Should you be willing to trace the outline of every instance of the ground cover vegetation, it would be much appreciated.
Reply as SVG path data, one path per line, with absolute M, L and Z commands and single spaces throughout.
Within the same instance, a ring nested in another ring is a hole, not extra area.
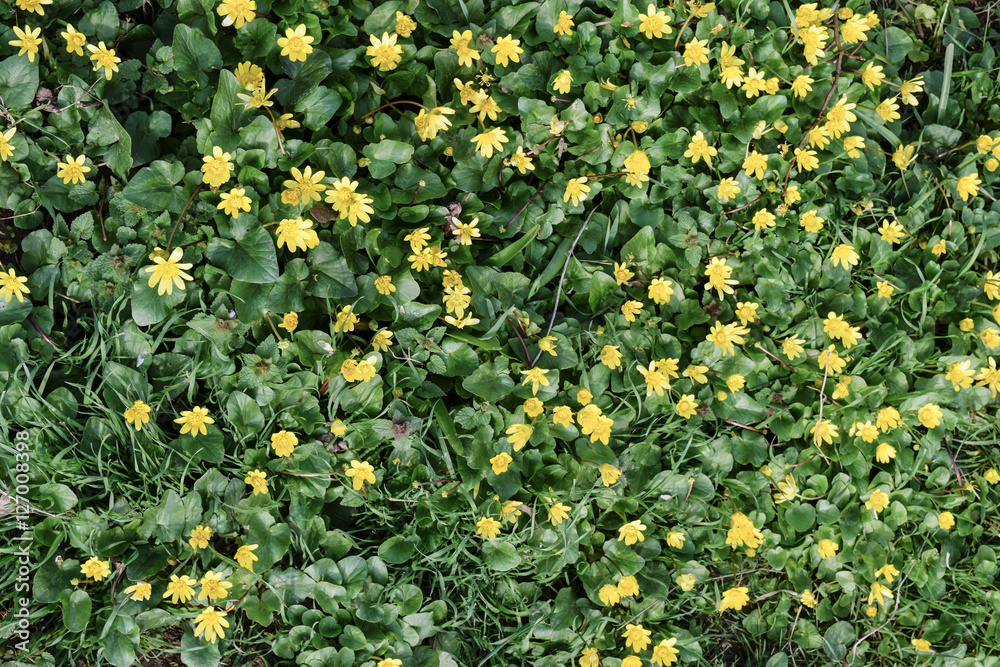
M 0 443 L 4 455 L 1 637 L 4 665 L 282 665 L 390 667 L 497 665 L 639 667 L 645 665 L 996 665 L 1000 632 L 997 574 L 1000 305 L 1000 210 L 994 197 L 1000 153 L 996 2 L 696 2 L 416 0 L 9 0 L 0 6 Z

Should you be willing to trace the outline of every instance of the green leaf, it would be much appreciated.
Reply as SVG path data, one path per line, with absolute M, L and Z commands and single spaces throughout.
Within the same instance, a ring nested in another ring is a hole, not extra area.
M 330 244 L 323 242 L 316 247 L 310 250 L 307 258 L 310 268 L 311 277 L 308 291 L 315 296 L 340 300 L 352 299 L 358 295 L 357 285 L 353 273 L 349 268 L 345 259 Z
M 408 562 L 412 557 L 415 552 L 415 546 L 404 537 L 397 535 L 390 538 L 381 544 L 378 549 L 378 553 L 380 558 L 389 563 L 396 564 L 402 564 Z
M 64 590 L 60 596 L 64 626 L 71 632 L 81 632 L 86 628 L 91 614 L 92 602 L 87 592 L 79 589 L 73 590 Z
M 39 84 L 39 58 L 30 63 L 26 56 L 11 56 L 0 63 L 0 89 L 2 96 L 3 104 L 10 109 L 16 109 L 29 106 L 34 100 Z
M 241 392 L 237 391 L 230 394 L 227 403 L 227 416 L 234 427 L 244 435 L 250 434 L 263 428 L 265 423 L 264 417 L 258 405 L 252 398 Z
M 488 540 L 483 545 L 482 550 L 485 562 L 488 568 L 495 571 L 508 571 L 518 566 L 522 560 L 513 546 L 504 541 Z
M 167 210 L 179 213 L 186 201 L 182 187 L 176 186 L 185 175 L 184 165 L 179 162 L 169 162 L 157 160 L 134 175 L 123 190 L 123 196 L 128 200 L 150 211 L 158 212 Z
M 150 288 L 147 281 L 141 278 L 133 284 L 132 309 L 132 319 L 139 326 L 149 326 L 157 323 L 168 317 L 176 306 L 183 302 L 185 292 L 175 288 L 171 294 L 158 295 L 158 288 Z M 141 276 L 149 276 L 144 271 Z
M 188 627 L 181 641 L 181 650 L 180 657 L 186 667 L 218 667 L 221 657 L 218 642 L 208 642 L 201 638 L 194 637 L 192 628 Z
M 511 261 L 516 257 L 523 254 L 524 250 L 531 241 L 535 239 L 541 229 L 541 225 L 534 225 L 536 226 L 515 242 L 505 247 L 481 263 L 486 266 L 498 267 L 502 267 Z
M 255 572 L 264 572 L 271 569 L 287 552 L 291 543 L 291 532 L 289 526 L 283 523 L 277 524 L 271 514 L 264 512 L 257 512 L 252 517 L 249 524 L 246 541 L 247 544 L 257 544 L 258 548 L 253 553 L 260 559 L 253 564 Z
M 856 637 L 856 632 L 851 624 L 845 621 L 838 621 L 827 630 L 823 638 L 823 648 L 827 655 L 831 660 L 838 661 L 844 660 L 847 654 L 847 645 L 853 643 Z
M 462 388 L 490 402 L 498 401 L 505 397 L 513 391 L 515 383 L 507 371 L 507 358 L 498 356 L 491 362 L 486 362 L 463 381 Z
M 269 233 L 263 227 L 256 225 L 234 241 L 215 237 L 208 245 L 207 256 L 212 263 L 225 270 L 233 279 L 248 283 L 263 284 L 277 282 L 279 275 L 275 245 Z
M 5 299 L 0 299 L 0 326 L 18 323 L 22 321 L 31 313 L 33 306 L 29 298 L 19 301 L 13 297 L 9 301 Z
M 806 503 L 802 503 L 788 509 L 785 514 L 785 518 L 789 525 L 798 532 L 802 533 L 811 530 L 815 521 L 815 510 L 812 505 Z
M 113 115 L 107 105 L 103 105 L 95 114 L 90 123 L 87 141 L 91 144 L 108 147 L 103 154 L 106 162 L 114 174 L 124 180 L 132 166 L 132 140 L 129 134 Z
M 213 41 L 200 32 L 183 24 L 178 24 L 174 31 L 172 48 L 174 64 L 178 75 L 181 79 L 189 81 L 201 81 L 208 82 L 204 72 L 223 67 L 220 51 Z

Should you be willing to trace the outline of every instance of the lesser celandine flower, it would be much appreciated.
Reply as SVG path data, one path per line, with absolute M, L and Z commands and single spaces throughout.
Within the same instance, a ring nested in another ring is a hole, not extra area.
M 41 28 L 35 28 L 33 29 L 29 26 L 24 30 L 17 26 L 13 26 L 13 30 L 18 39 L 8 41 L 11 46 L 20 47 L 17 56 L 28 55 L 29 62 L 33 62 L 36 55 L 42 42 L 41 33 Z
M 167 588 L 163 595 L 163 599 L 171 598 L 171 602 L 175 604 L 186 604 L 194 595 L 194 589 L 191 585 L 195 583 L 195 580 L 186 575 L 171 575 Z
M 631 522 L 627 523 L 620 527 L 618 541 L 624 541 L 626 545 L 630 546 L 645 539 L 643 532 L 647 528 L 639 519 Z
M 673 32 L 670 22 L 670 17 L 661 9 L 657 9 L 655 5 L 651 3 L 647 7 L 645 15 L 640 13 L 638 17 L 640 21 L 639 32 L 644 33 L 647 39 L 660 38 Z
M 71 184 L 83 183 L 86 179 L 85 174 L 91 171 L 91 168 L 84 165 L 86 155 L 80 155 L 76 158 L 66 155 L 66 162 L 57 161 L 57 177 L 62 178 L 64 184 Z
M 244 482 L 252 487 L 254 496 L 261 494 L 267 495 L 268 491 L 266 477 L 267 477 L 266 473 L 259 470 L 254 470 L 249 472 L 244 480 Z
M 508 469 L 509 464 L 513 461 L 512 457 L 506 452 L 502 452 L 490 459 L 491 466 L 494 474 L 499 475 L 505 473 Z
M 207 548 L 213 532 L 210 527 L 201 525 L 200 524 L 190 531 L 188 542 L 194 550 Z
M 223 0 L 217 9 L 217 13 L 224 18 L 222 22 L 223 26 L 233 26 L 237 29 L 241 28 L 246 23 L 253 21 L 256 16 L 256 10 L 257 8 L 255 0 Z
M 103 561 L 96 557 L 92 557 L 81 566 L 81 573 L 85 576 L 96 581 L 100 581 L 111 574 L 110 565 L 109 561 Z
M 817 545 L 817 550 L 822 559 L 831 559 L 835 557 L 839 547 L 835 542 L 829 539 L 821 539 Z
M 234 557 L 234 558 L 240 566 L 252 572 L 253 572 L 253 563 L 259 560 L 258 556 L 252 553 L 252 552 L 258 548 L 257 543 L 252 545 L 243 545 L 239 547 Z
M 516 63 L 521 61 L 519 55 L 525 52 L 519 47 L 520 39 L 513 39 L 509 33 L 506 37 L 501 37 L 496 40 L 496 45 L 491 48 L 491 52 L 495 54 L 496 64 L 502 66 L 507 66 L 511 60 Z
M 376 478 L 374 474 L 374 467 L 366 461 L 351 460 L 351 468 L 344 473 L 350 478 L 352 478 L 354 491 L 361 490 L 365 482 L 372 484 L 376 483 Z
M 483 517 L 476 524 L 477 528 L 476 533 L 486 539 L 493 539 L 500 533 L 501 523 L 490 517 Z
M 379 69 L 380 72 L 395 70 L 401 60 L 401 55 L 403 51 L 402 47 L 396 44 L 397 36 L 395 33 L 391 34 L 384 32 L 380 40 L 374 35 L 370 36 L 371 45 L 366 48 L 366 56 L 371 58 L 371 64 Z
M 195 636 L 200 637 L 203 633 L 206 640 L 214 644 L 217 638 L 225 636 L 224 628 L 229 627 L 229 622 L 225 620 L 226 612 L 222 610 L 216 610 L 213 606 L 209 606 L 194 618 L 195 626 Z
M 300 24 L 295 29 L 287 28 L 285 32 L 285 36 L 277 39 L 277 44 L 281 49 L 280 56 L 287 56 L 291 62 L 301 61 L 305 62 L 306 58 L 313 50 L 312 44 L 315 38 L 306 34 L 306 25 Z
M 91 53 L 90 59 L 94 62 L 93 71 L 97 72 L 103 68 L 107 80 L 112 79 L 112 74 L 119 71 L 117 63 L 123 62 L 116 55 L 115 50 L 107 47 L 103 41 L 100 41 L 97 47 L 88 43 L 87 48 Z
M 564 36 L 568 36 L 572 34 L 574 25 L 573 17 L 565 11 L 561 11 L 553 28 L 553 33 Z
M 228 594 L 228 590 L 233 584 L 224 580 L 221 575 L 217 574 L 214 571 L 208 570 L 200 581 L 201 589 L 197 598 L 199 601 L 207 598 L 211 600 L 222 599 L 226 598 Z
M 174 420 L 174 423 L 182 424 L 180 432 L 182 435 L 190 433 L 192 438 L 198 435 L 207 435 L 207 431 L 206 424 L 214 424 L 214 419 L 208 416 L 208 410 L 199 406 L 195 406 L 189 411 L 182 411 L 180 418 Z
M 146 404 L 141 400 L 136 400 L 130 407 L 125 410 L 124 417 L 128 423 L 132 424 L 136 431 L 140 431 L 143 424 L 150 422 L 149 415 L 151 411 L 151 407 Z
M 616 483 L 621 473 L 615 466 L 608 464 L 602 464 L 600 467 L 600 472 L 603 484 L 608 487 Z
M 749 589 L 746 587 L 734 587 L 723 592 L 722 599 L 719 604 L 719 611 L 722 612 L 728 609 L 733 609 L 737 611 L 742 610 L 745 605 L 749 602 Z
M 130 596 L 131 600 L 136 601 L 149 600 L 151 593 L 151 585 L 144 581 L 138 581 L 137 583 L 124 589 L 123 593 L 127 596 Z
M 630 623 L 626 625 L 625 631 L 621 636 L 626 639 L 625 646 L 637 652 L 643 652 L 651 642 L 651 631 L 646 629 L 641 625 L 634 625 Z

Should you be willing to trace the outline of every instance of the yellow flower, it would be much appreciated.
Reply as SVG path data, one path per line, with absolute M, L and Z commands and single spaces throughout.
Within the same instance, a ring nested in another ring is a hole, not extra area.
M 879 605 L 884 606 L 886 601 L 893 598 L 892 592 L 886 587 L 879 582 L 877 580 L 871 584 L 870 593 L 868 599 L 868 603 L 870 606 L 873 602 L 877 602 Z
M 97 47 L 88 44 L 87 48 L 91 53 L 90 59 L 95 62 L 93 71 L 98 72 L 102 67 L 107 80 L 111 80 L 113 72 L 118 72 L 119 70 L 117 63 L 123 62 L 116 55 L 115 51 L 106 47 L 104 42 L 100 41 Z
M 493 465 L 493 475 L 499 475 L 507 472 L 507 468 L 514 459 L 506 452 L 501 452 L 489 460 L 492 467 Z
M 82 183 L 86 180 L 84 175 L 92 169 L 84 165 L 85 155 L 81 155 L 76 158 L 66 155 L 66 163 L 57 161 L 57 177 L 63 179 L 63 184 L 78 183 Z
M 195 636 L 200 637 L 203 633 L 206 640 L 214 644 L 217 638 L 224 637 L 225 633 L 224 628 L 229 627 L 229 622 L 225 620 L 226 612 L 222 610 L 216 610 L 213 606 L 209 606 L 194 618 L 195 626 Z
M 564 36 L 568 36 L 572 34 L 574 25 L 573 17 L 565 11 L 560 11 L 559 16 L 553 28 L 554 33 Z
M 257 6 L 255 0 L 224 0 L 217 9 L 217 13 L 224 17 L 222 24 L 227 27 L 231 25 L 238 29 L 255 18 Z
M 621 307 L 621 311 L 627 322 L 634 322 L 637 316 L 643 308 L 643 304 L 640 301 L 630 300 L 624 303 Z
M 298 316 L 296 312 L 291 312 L 284 315 L 282 321 L 278 326 L 279 328 L 283 328 L 290 333 L 296 329 L 298 325 Z
M 188 542 L 193 549 L 204 549 L 208 547 L 209 541 L 213 532 L 211 528 L 203 525 L 199 525 L 190 531 L 189 536 L 190 538 Z
M 832 261 L 834 268 L 841 264 L 844 269 L 849 271 L 851 267 L 859 265 L 859 256 L 855 251 L 853 246 L 845 244 L 841 244 L 832 252 Z
M 234 558 L 240 566 L 252 572 L 253 572 L 253 563 L 260 559 L 255 555 L 252 552 L 258 548 L 257 544 L 251 545 L 243 545 L 238 548 Z
M 891 156 L 896 167 L 903 171 L 905 171 L 910 165 L 914 158 L 915 144 L 909 144 L 905 146 L 901 144 Z
M 898 427 L 900 422 L 900 414 L 896 409 L 890 406 L 883 409 L 878 413 L 876 420 L 876 426 L 883 432 L 887 432 Z
M 631 597 L 641 593 L 636 578 L 632 574 L 621 578 L 617 584 L 617 590 L 621 597 Z
M 943 414 L 938 405 L 932 403 L 928 403 L 919 409 L 918 414 L 918 418 L 922 425 L 929 429 L 937 427 L 941 422 Z
M 876 449 L 876 461 L 882 464 L 888 464 L 896 455 L 896 451 L 894 447 L 887 443 L 880 443 Z
M 136 431 L 140 431 L 143 424 L 150 422 L 149 415 L 151 411 L 151 407 L 146 404 L 141 400 L 136 400 L 130 407 L 125 410 L 124 415 L 125 420 L 134 426 Z
M 386 296 L 396 291 L 395 285 L 393 285 L 391 276 L 385 275 L 381 275 L 375 279 L 374 283 L 377 290 L 381 295 Z
M 745 378 L 739 374 L 734 374 L 727 376 L 726 381 L 727 386 L 731 392 L 736 393 L 745 386 Z
M 994 485 L 1000 482 L 1000 473 L 994 468 L 990 468 L 983 473 L 983 477 L 989 484 Z
M 874 90 L 874 87 L 881 85 L 884 79 L 884 75 L 882 73 L 883 67 L 874 64 L 874 61 L 869 61 L 861 71 L 862 77 L 862 81 L 869 90 Z
M 482 517 L 477 523 L 477 529 L 476 533 L 486 539 L 493 539 L 500 533 L 501 523 L 489 517 Z
M 676 636 L 669 639 L 665 639 L 653 647 L 652 654 L 650 658 L 652 663 L 661 667 L 668 667 L 678 660 L 679 652 L 674 647 L 677 641 Z
M 172 575 L 163 596 L 164 599 L 171 598 L 171 602 L 175 604 L 181 603 L 186 604 L 194 595 L 194 590 L 192 586 L 196 581 L 185 575 L 180 576 Z
M 313 50 L 312 44 L 315 38 L 306 34 L 306 25 L 300 24 L 294 30 L 290 28 L 286 28 L 285 36 L 277 39 L 277 44 L 281 49 L 280 55 L 288 57 L 291 62 L 301 61 L 305 62 L 306 58 Z
M 814 608 L 817 602 L 817 601 L 810 589 L 806 589 L 800 596 L 800 600 L 802 604 L 810 608 Z
M 656 361 L 651 361 L 648 369 L 638 365 L 638 371 L 642 374 L 647 385 L 647 397 L 652 395 L 655 392 L 659 396 L 664 396 L 664 389 L 670 389 L 669 378 L 656 369 Z
M 198 434 L 207 435 L 206 424 L 214 424 L 214 419 L 208 416 L 208 410 L 195 405 L 190 411 L 182 411 L 180 418 L 174 420 L 174 423 L 182 424 L 180 432 L 182 435 L 190 432 L 192 438 L 197 436 Z
M 9 41 L 9 45 L 21 48 L 18 54 L 18 57 L 27 53 L 30 62 L 34 62 L 35 57 L 43 40 L 41 38 L 41 28 L 37 28 L 33 29 L 29 26 L 25 26 L 28 30 L 23 30 L 17 26 L 13 26 L 13 30 L 18 39 Z
M 571 409 L 567 406 L 559 406 L 554 408 L 553 413 L 553 423 L 568 428 L 572 427 L 573 421 L 573 414 Z
M 959 177 L 956 184 L 956 188 L 963 201 L 967 201 L 971 197 L 975 197 L 979 190 L 979 186 L 982 182 L 979 178 L 977 173 L 976 172 Z
M 786 473 L 785 480 L 777 482 L 779 492 L 772 495 L 776 504 L 780 504 L 794 499 L 798 494 L 799 489 L 792 475 Z
M 9 143 L 16 133 L 16 128 L 11 128 L 8 130 L 0 133 L 0 161 L 8 161 L 8 159 L 14 152 L 14 147 Z
M 741 190 L 735 179 L 726 177 L 721 180 L 717 191 L 717 197 L 720 201 L 725 202 L 735 197 Z
M 223 152 L 219 146 L 214 146 L 212 156 L 204 157 L 201 169 L 203 173 L 203 181 L 213 188 L 217 188 L 230 180 L 233 167 L 233 163 L 229 162 L 231 154 L 227 152 Z
M 727 533 L 727 537 L 726 544 L 735 548 L 744 545 L 752 549 L 758 548 L 763 542 L 763 536 L 760 531 L 747 516 L 739 512 L 735 512 L 731 517 L 731 526 Z
M 608 367 L 608 368 L 615 369 L 621 366 L 621 360 L 623 355 L 619 352 L 619 346 L 605 345 L 600 352 L 601 363 Z
M 887 580 L 890 585 L 895 577 L 899 575 L 898 569 L 890 563 L 886 563 L 883 567 L 876 571 L 875 577 L 884 576 Z
M 709 145 L 703 134 L 699 129 L 695 134 L 683 156 L 690 158 L 693 164 L 697 164 L 699 159 L 703 159 L 705 163 L 710 165 L 712 157 L 716 156 L 718 153 L 717 149 Z
M 693 589 L 697 582 L 697 577 L 693 574 L 688 573 L 679 575 L 675 578 L 675 581 L 681 589 L 683 591 L 687 592 Z
M 884 121 L 889 122 L 902 118 L 898 112 L 899 106 L 896 102 L 896 97 L 894 96 L 883 101 L 876 107 L 876 111 L 878 114 Z
M 381 72 L 395 70 L 401 60 L 401 55 L 403 51 L 402 47 L 396 44 L 397 36 L 395 33 L 391 34 L 384 32 L 382 36 L 381 40 L 374 35 L 370 35 L 371 45 L 366 48 L 366 56 L 372 59 L 371 64 L 379 68 Z
M 672 28 L 669 23 L 670 17 L 663 12 L 663 10 L 658 10 L 654 4 L 650 3 L 645 14 L 639 14 L 638 17 L 640 21 L 639 32 L 644 34 L 649 39 L 655 38 L 660 38 L 665 34 L 672 34 Z
M 520 62 L 519 55 L 525 52 L 519 47 L 520 39 L 512 39 L 512 35 L 509 34 L 505 37 L 501 37 L 496 40 L 496 44 L 490 51 L 495 54 L 496 64 L 502 66 L 507 66 L 509 61 Z
M 331 433 L 338 436 L 342 436 L 346 433 L 347 427 L 339 418 L 331 423 L 330 432 Z
M 81 571 L 84 576 L 95 581 L 100 581 L 105 577 L 109 577 L 111 573 L 110 566 L 110 562 L 101 560 L 96 557 L 92 557 L 81 566 Z
M 563 203 L 568 202 L 572 198 L 572 205 L 577 206 L 582 201 L 586 200 L 591 188 L 586 184 L 588 180 L 585 176 L 579 178 L 571 179 L 567 182 L 563 197 Z
M 280 248 L 287 244 L 289 251 L 306 250 L 319 245 L 319 238 L 312 226 L 312 220 L 304 220 L 300 217 L 289 219 L 282 219 L 277 228 L 277 247 Z
M 617 541 L 624 541 L 629 546 L 638 542 L 644 541 L 643 531 L 647 528 L 639 519 L 625 524 L 619 529 L 620 533 Z
M 553 83 L 553 87 L 555 91 L 561 94 L 566 94 L 570 92 L 573 81 L 572 75 L 567 68 L 559 72 L 556 76 Z
M 815 82 L 815 80 L 808 76 L 803 74 L 796 77 L 791 86 L 793 93 L 798 97 L 805 97 L 812 89 L 810 84 Z
M 608 487 L 616 483 L 621 473 L 615 466 L 608 464 L 602 464 L 600 467 L 600 472 L 603 484 Z
M 626 638 L 626 648 L 630 648 L 636 652 L 642 652 L 651 642 L 651 631 L 643 628 L 642 625 L 634 625 L 630 623 L 626 625 L 626 630 L 621 636 Z
M 549 507 L 548 514 L 549 521 L 555 525 L 561 524 L 569 515 L 570 507 L 561 503 L 557 503 Z
M 318 201 L 322 198 L 320 194 L 328 187 L 320 182 L 325 176 L 325 171 L 319 171 L 313 174 L 311 167 L 307 165 L 303 172 L 293 166 L 290 171 L 292 180 L 285 180 L 283 184 L 285 188 L 295 193 L 292 204 L 297 206 L 299 197 L 303 198 L 303 204 L 309 205 L 312 200 Z
M 376 667 L 403 667 L 403 662 L 398 659 L 383 659 L 377 663 Z
M 811 171 L 815 169 L 819 166 L 819 161 L 816 157 L 816 151 L 808 150 L 803 150 L 799 148 L 795 148 L 794 153 L 797 165 L 801 171 Z
M 208 570 L 200 581 L 201 587 L 197 600 L 204 600 L 206 597 L 211 600 L 227 598 L 228 590 L 232 585 L 230 582 L 224 581 L 221 576 L 210 570 Z
M 267 495 L 268 491 L 266 477 L 267 477 L 266 473 L 256 469 L 249 472 L 244 480 L 245 484 L 250 485 L 253 491 L 253 497 L 260 494 Z
M 142 581 L 138 581 L 137 583 L 124 589 L 123 593 L 127 596 L 131 596 L 131 600 L 136 601 L 149 600 L 151 593 L 151 586 L 149 583 Z
M 412 17 L 401 12 L 397 11 L 395 16 L 396 20 L 394 31 L 400 36 L 404 38 L 409 38 L 413 30 L 414 30 L 419 26 Z
M 594 648 L 584 648 L 579 659 L 579 663 L 580 667 L 599 667 L 600 660 L 599 659 L 597 650 Z
M 745 341 L 742 335 L 750 332 L 747 329 L 730 324 L 723 325 L 717 321 L 710 327 L 710 332 L 706 339 L 712 342 L 718 348 L 722 350 L 724 355 L 735 355 L 735 349 L 734 344 L 742 345 Z
M 922 638 L 915 638 L 911 640 L 911 644 L 917 652 L 924 652 L 924 653 L 932 651 L 930 642 Z
M 877 513 L 885 509 L 889 504 L 889 496 L 877 488 L 871 494 L 869 500 L 865 502 L 865 507 Z
M 752 175 L 761 180 L 765 179 L 767 168 L 768 157 L 761 154 L 754 150 L 745 158 L 742 164 L 742 167 L 748 177 Z
M 532 171 L 536 168 L 530 157 L 523 152 L 523 147 L 519 145 L 515 152 L 509 159 L 510 165 L 518 169 L 521 174 L 525 174 L 528 171 Z
M 685 537 L 684 533 L 677 531 L 672 531 L 667 533 L 667 542 L 668 546 L 678 549 L 684 548 Z
M 471 30 L 467 30 L 462 33 L 453 30 L 453 35 L 450 41 L 450 48 L 456 50 L 459 60 L 459 64 L 463 66 L 472 66 L 473 60 L 480 60 L 480 52 L 467 46 L 473 37 Z
M 971 387 L 973 376 L 975 375 L 974 371 L 970 370 L 970 361 L 966 361 L 949 364 L 945 378 L 951 382 L 956 393 L 961 389 Z
M 281 457 L 290 456 L 298 442 L 297 438 L 294 433 L 291 433 L 283 429 L 271 435 L 270 440 L 276 456 Z
M 522 381 L 522 386 L 532 384 L 532 394 L 536 396 L 539 386 L 548 386 L 550 384 L 546 376 L 548 369 L 536 368 L 538 367 L 520 371 L 520 373 L 526 376 Z
M 748 587 L 734 587 L 723 592 L 723 597 L 719 604 L 719 611 L 723 612 L 728 609 L 741 610 L 749 602 Z
M 265 79 L 263 71 L 260 67 L 248 61 L 239 64 L 234 72 L 235 76 L 241 85 L 247 90 L 253 92 L 265 87 Z
M 683 58 L 685 62 L 685 66 L 697 66 L 708 63 L 708 57 L 709 49 L 707 48 L 708 40 L 700 40 L 693 38 L 690 42 L 685 45 L 685 49 L 683 54 Z
M 350 462 L 350 469 L 346 470 L 345 474 L 352 479 L 353 485 L 353 489 L 357 491 L 361 490 L 365 482 L 372 484 L 376 484 L 376 478 L 374 474 L 374 468 L 368 461 L 359 461 L 355 459 Z
M 86 36 L 82 33 L 78 32 L 71 24 L 67 24 L 67 31 L 60 33 L 66 42 L 66 49 L 68 53 L 73 53 L 79 56 L 84 56 L 83 48 L 86 44 Z
M 389 347 L 394 343 L 392 342 L 393 332 L 386 330 L 380 330 L 373 338 L 371 342 L 374 350 L 378 352 L 383 352 L 388 351 Z
M 661 278 L 654 278 L 651 282 L 648 288 L 648 297 L 658 305 L 664 305 L 668 303 L 672 297 L 674 293 L 673 285 L 672 281 L 666 280 L 666 281 Z
M 520 451 L 528 442 L 533 432 L 532 426 L 525 424 L 514 424 L 506 429 L 505 433 L 508 435 L 507 442 L 511 444 L 515 452 Z
M 850 136 L 843 139 L 843 147 L 850 158 L 861 158 L 861 153 L 859 149 L 865 148 L 864 138 L 859 136 Z
M 485 131 L 473 137 L 470 141 L 476 144 L 476 150 L 484 157 L 488 159 L 492 157 L 494 150 L 498 151 L 502 153 L 503 149 L 503 144 L 509 141 L 504 130 L 500 128 L 496 128 L 491 130 Z
M 804 353 L 804 348 L 802 344 L 806 342 L 794 335 L 787 338 L 783 341 L 782 351 L 789 360 L 793 360 L 800 356 Z
M 604 606 L 612 606 L 620 602 L 621 595 L 617 587 L 611 584 L 606 584 L 598 591 L 598 597 Z
M 822 539 L 817 543 L 817 548 L 820 556 L 824 559 L 830 559 L 834 558 L 839 547 L 836 543 L 828 539 Z
M 251 209 L 251 199 L 245 195 L 245 189 L 240 187 L 234 187 L 229 192 L 220 194 L 221 202 L 217 204 L 217 208 L 235 219 L 238 219 L 240 211 L 249 212 Z
M 937 518 L 938 526 L 944 530 L 950 530 L 955 524 L 955 519 L 953 514 L 947 511 L 944 511 L 939 514 Z
M 867 41 L 868 38 L 866 34 L 870 27 L 867 23 L 865 18 L 859 14 L 855 14 L 845 21 L 840 27 L 842 40 L 847 44 L 854 44 L 860 41 Z
M 677 403 L 674 407 L 678 414 L 685 419 L 689 419 L 698 413 L 698 401 L 695 399 L 694 394 L 683 394 L 677 401 Z

